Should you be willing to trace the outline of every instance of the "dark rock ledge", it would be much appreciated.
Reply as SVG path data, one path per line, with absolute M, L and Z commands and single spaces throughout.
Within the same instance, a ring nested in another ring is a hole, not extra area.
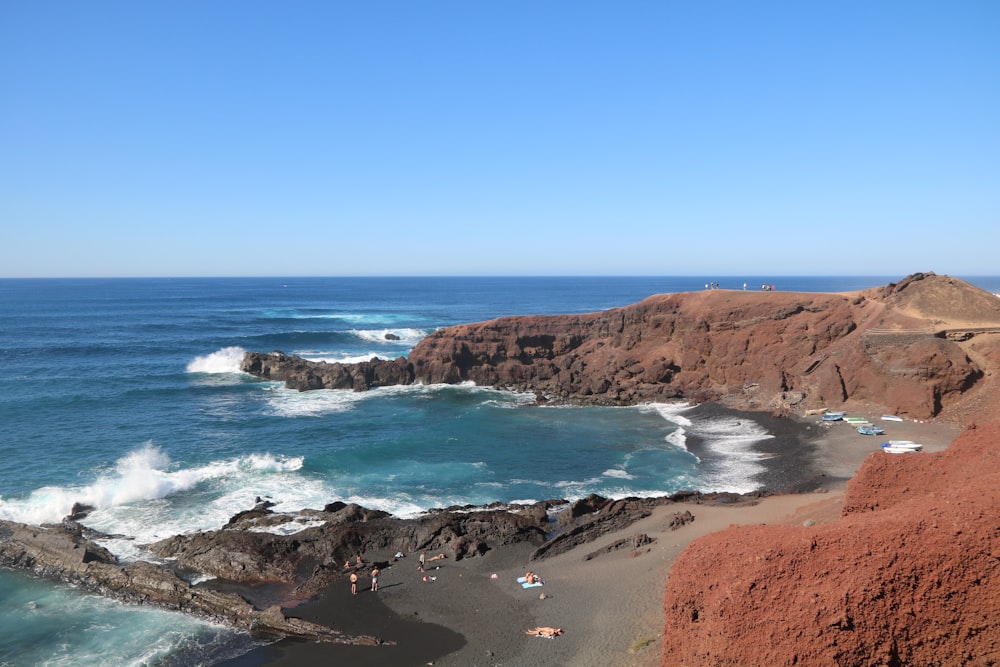
M 129 603 L 154 605 L 190 613 L 262 636 L 295 637 L 318 641 L 362 645 L 376 645 L 381 642 L 375 637 L 360 635 L 348 635 L 334 629 L 299 619 L 286 617 L 278 605 L 258 610 L 240 595 L 190 585 L 168 568 L 142 561 L 122 566 L 110 552 L 85 537 L 81 526 L 71 521 L 59 525 L 33 526 L 0 520 L 0 565 L 29 571 L 40 577 L 65 581 L 92 592 Z
M 266 637 L 294 637 L 316 641 L 375 646 L 382 643 L 378 637 L 351 634 L 286 615 L 283 611 L 319 594 L 354 571 L 358 555 L 365 555 L 364 567 L 389 565 L 388 561 L 368 560 L 379 555 L 425 551 L 457 560 L 481 555 L 495 548 L 527 542 L 537 547 L 530 558 L 534 560 L 564 552 L 650 515 L 654 507 L 674 502 L 755 502 L 759 495 L 705 494 L 684 492 L 669 497 L 610 500 L 594 495 L 572 504 L 559 499 L 520 506 L 456 507 L 431 511 L 419 518 L 403 519 L 351 504 L 333 503 L 320 510 L 304 510 L 294 515 L 273 513 L 266 501 L 235 516 L 222 529 L 172 537 L 146 546 L 159 557 L 170 558 L 170 566 L 140 561 L 126 565 L 94 541 L 104 536 L 68 518 L 60 524 L 41 527 L 0 520 L 0 566 L 24 570 L 44 578 L 68 582 L 94 593 L 133 604 L 148 604 L 189 613 Z M 253 529 L 306 520 L 312 526 L 287 536 Z M 219 579 L 192 586 L 177 572 L 207 573 Z M 264 602 L 260 589 L 266 589 L 271 598 Z

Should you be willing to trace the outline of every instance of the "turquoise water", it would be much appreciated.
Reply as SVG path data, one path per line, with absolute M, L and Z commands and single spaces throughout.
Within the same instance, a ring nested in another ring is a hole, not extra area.
M 58 522 L 78 500 L 98 507 L 84 523 L 123 537 L 104 544 L 123 559 L 145 558 L 144 543 L 179 532 L 216 528 L 263 496 L 271 498 L 282 512 L 343 500 L 407 516 L 429 508 L 456 504 L 539 500 L 554 497 L 657 495 L 684 489 L 748 491 L 758 487 L 762 463 L 754 447 L 770 437 L 765 429 L 745 419 L 700 418 L 684 406 L 649 405 L 628 408 L 536 407 L 528 397 L 469 386 L 390 387 L 363 393 L 340 391 L 297 393 L 237 372 L 242 352 L 279 350 L 313 359 L 347 361 L 405 355 L 424 336 L 439 327 L 511 314 L 580 313 L 627 305 L 655 293 L 704 289 L 705 278 L 304 278 L 53 280 L 0 280 L 0 348 L 4 361 L 0 397 L 0 518 L 31 523 Z M 246 650 L 248 639 L 240 634 L 170 612 L 131 608 L 16 573 L 0 571 L 0 665 L 209 664 Z M 881 285 L 901 277 L 742 279 L 718 279 L 724 288 L 776 283 L 779 289 L 814 291 L 850 290 Z M 1000 293 L 1000 278 L 972 279 L 973 283 Z M 703 438 L 697 457 L 686 448 L 692 434 Z

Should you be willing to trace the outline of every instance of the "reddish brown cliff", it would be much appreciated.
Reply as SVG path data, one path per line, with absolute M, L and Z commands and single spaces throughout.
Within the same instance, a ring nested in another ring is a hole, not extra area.
M 977 426 L 970 426 L 947 450 L 937 454 L 871 454 L 848 487 L 842 519 L 824 525 L 736 527 L 694 541 L 675 562 L 667 584 L 663 666 L 784 665 L 1000 665 L 1000 467 L 1000 421 Z
M 720 290 L 653 296 L 630 306 L 584 315 L 509 317 L 445 328 L 423 339 L 406 359 L 350 365 L 305 362 L 285 355 L 247 353 L 242 369 L 261 377 L 284 380 L 295 389 L 336 388 L 366 389 L 387 384 L 473 381 L 477 384 L 535 392 L 552 399 L 618 404 L 682 398 L 695 401 L 721 400 L 741 408 L 783 411 L 822 406 L 875 407 L 920 419 L 937 416 L 1000 415 L 993 369 L 1000 363 L 1000 299 L 957 279 L 931 274 L 915 274 L 896 284 L 852 294 L 794 293 Z

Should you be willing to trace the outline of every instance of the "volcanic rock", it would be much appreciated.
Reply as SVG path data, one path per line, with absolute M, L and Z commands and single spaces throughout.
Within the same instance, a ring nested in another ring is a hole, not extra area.
M 190 585 L 168 568 L 141 561 L 122 566 L 110 552 L 82 536 L 79 526 L 68 521 L 56 526 L 32 526 L 0 520 L 0 565 L 28 570 L 39 576 L 64 581 L 90 591 L 131 603 L 149 604 L 192 613 L 262 635 L 298 637 L 311 640 L 366 645 L 380 644 L 377 638 L 359 635 L 349 635 L 324 626 L 293 618 L 286 618 L 279 608 L 258 610 L 240 595 Z
M 673 565 L 666 587 L 663 665 L 852 665 L 1000 665 L 1000 487 L 1000 421 L 968 428 L 943 453 L 902 455 L 872 453 L 848 487 L 841 520 L 821 525 L 734 527 L 699 539 L 689 545 Z
M 1000 299 L 959 279 L 922 272 L 880 288 L 840 294 L 713 290 L 652 296 L 634 305 L 591 314 L 509 317 L 439 329 L 419 342 L 406 358 L 346 364 L 307 361 L 278 352 L 245 354 L 241 370 L 298 389 L 338 388 L 360 390 L 392 384 L 473 382 L 478 385 L 532 392 L 544 399 L 614 405 L 682 399 L 696 402 L 717 400 L 741 409 L 771 411 L 779 415 L 816 406 L 877 407 L 916 419 L 942 417 L 1000 418 L 1000 377 L 993 372 L 1000 360 Z

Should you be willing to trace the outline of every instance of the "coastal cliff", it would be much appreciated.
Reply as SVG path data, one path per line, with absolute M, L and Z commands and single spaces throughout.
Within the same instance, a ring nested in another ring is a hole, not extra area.
M 734 527 L 699 539 L 688 546 L 673 565 L 665 593 L 664 665 L 1000 665 L 1000 522 L 1000 421 L 968 427 L 945 451 L 933 454 L 871 454 L 848 485 L 841 518 L 834 523 L 811 526 L 772 526 Z
M 963 422 L 1000 416 L 1000 299 L 946 275 L 915 274 L 896 284 L 849 294 L 712 291 L 651 297 L 632 306 L 584 315 L 504 318 L 442 329 L 420 342 L 407 358 L 350 364 L 312 362 L 279 353 L 246 353 L 242 370 L 301 390 L 335 388 L 359 391 L 394 384 L 465 382 L 537 393 L 539 400 L 617 405 L 668 399 L 708 401 L 783 414 L 815 407 L 880 408 L 913 418 Z M 726 531 L 697 544 L 676 567 L 668 591 L 663 664 L 810 664 L 881 664 L 998 664 L 976 659 L 998 650 L 997 555 L 997 421 L 968 430 L 951 457 L 872 455 L 852 485 L 839 528 Z M 451 508 L 404 520 L 354 505 L 333 502 L 322 509 L 276 514 L 265 500 L 217 530 L 175 536 L 145 547 L 170 564 L 120 563 L 96 542 L 104 537 L 75 523 L 87 510 L 53 527 L 0 522 L 0 565 L 20 568 L 122 600 L 178 609 L 269 636 L 289 636 L 337 644 L 378 645 L 379 637 L 336 629 L 340 619 L 314 623 L 293 616 L 300 603 L 332 589 L 353 572 L 365 573 L 353 558 L 362 553 L 380 567 L 393 565 L 387 554 L 427 551 L 444 554 L 453 563 L 481 562 L 479 556 L 514 544 L 531 562 L 561 555 L 651 515 L 654 508 L 674 501 L 699 503 L 700 494 L 613 501 L 593 496 L 573 504 L 551 501 L 516 507 Z M 627 535 L 606 549 L 631 549 L 637 559 L 650 542 L 646 534 Z M 752 654 L 781 634 L 784 653 Z M 755 500 L 721 494 L 710 502 L 730 506 Z M 219 578 L 196 586 L 188 583 L 192 571 Z M 947 652 L 955 646 L 970 645 L 971 659 Z M 731 617 L 741 619 L 738 631 L 722 623 Z M 751 653 L 730 654 L 737 642 Z
M 822 406 L 875 406 L 916 419 L 1000 416 L 1000 406 L 987 398 L 998 392 L 992 369 L 1000 366 L 1000 299 L 958 279 L 922 272 L 887 286 L 848 294 L 797 293 L 717 290 L 653 296 L 633 305 L 592 314 L 512 317 L 442 328 L 420 341 L 406 358 L 345 364 L 308 361 L 281 353 L 246 353 L 240 369 L 261 378 L 283 381 L 293 389 L 366 389 L 396 384 L 473 382 L 479 385 L 537 393 L 541 399 L 615 405 L 664 400 L 717 401 L 742 409 L 767 410 L 780 414 Z

